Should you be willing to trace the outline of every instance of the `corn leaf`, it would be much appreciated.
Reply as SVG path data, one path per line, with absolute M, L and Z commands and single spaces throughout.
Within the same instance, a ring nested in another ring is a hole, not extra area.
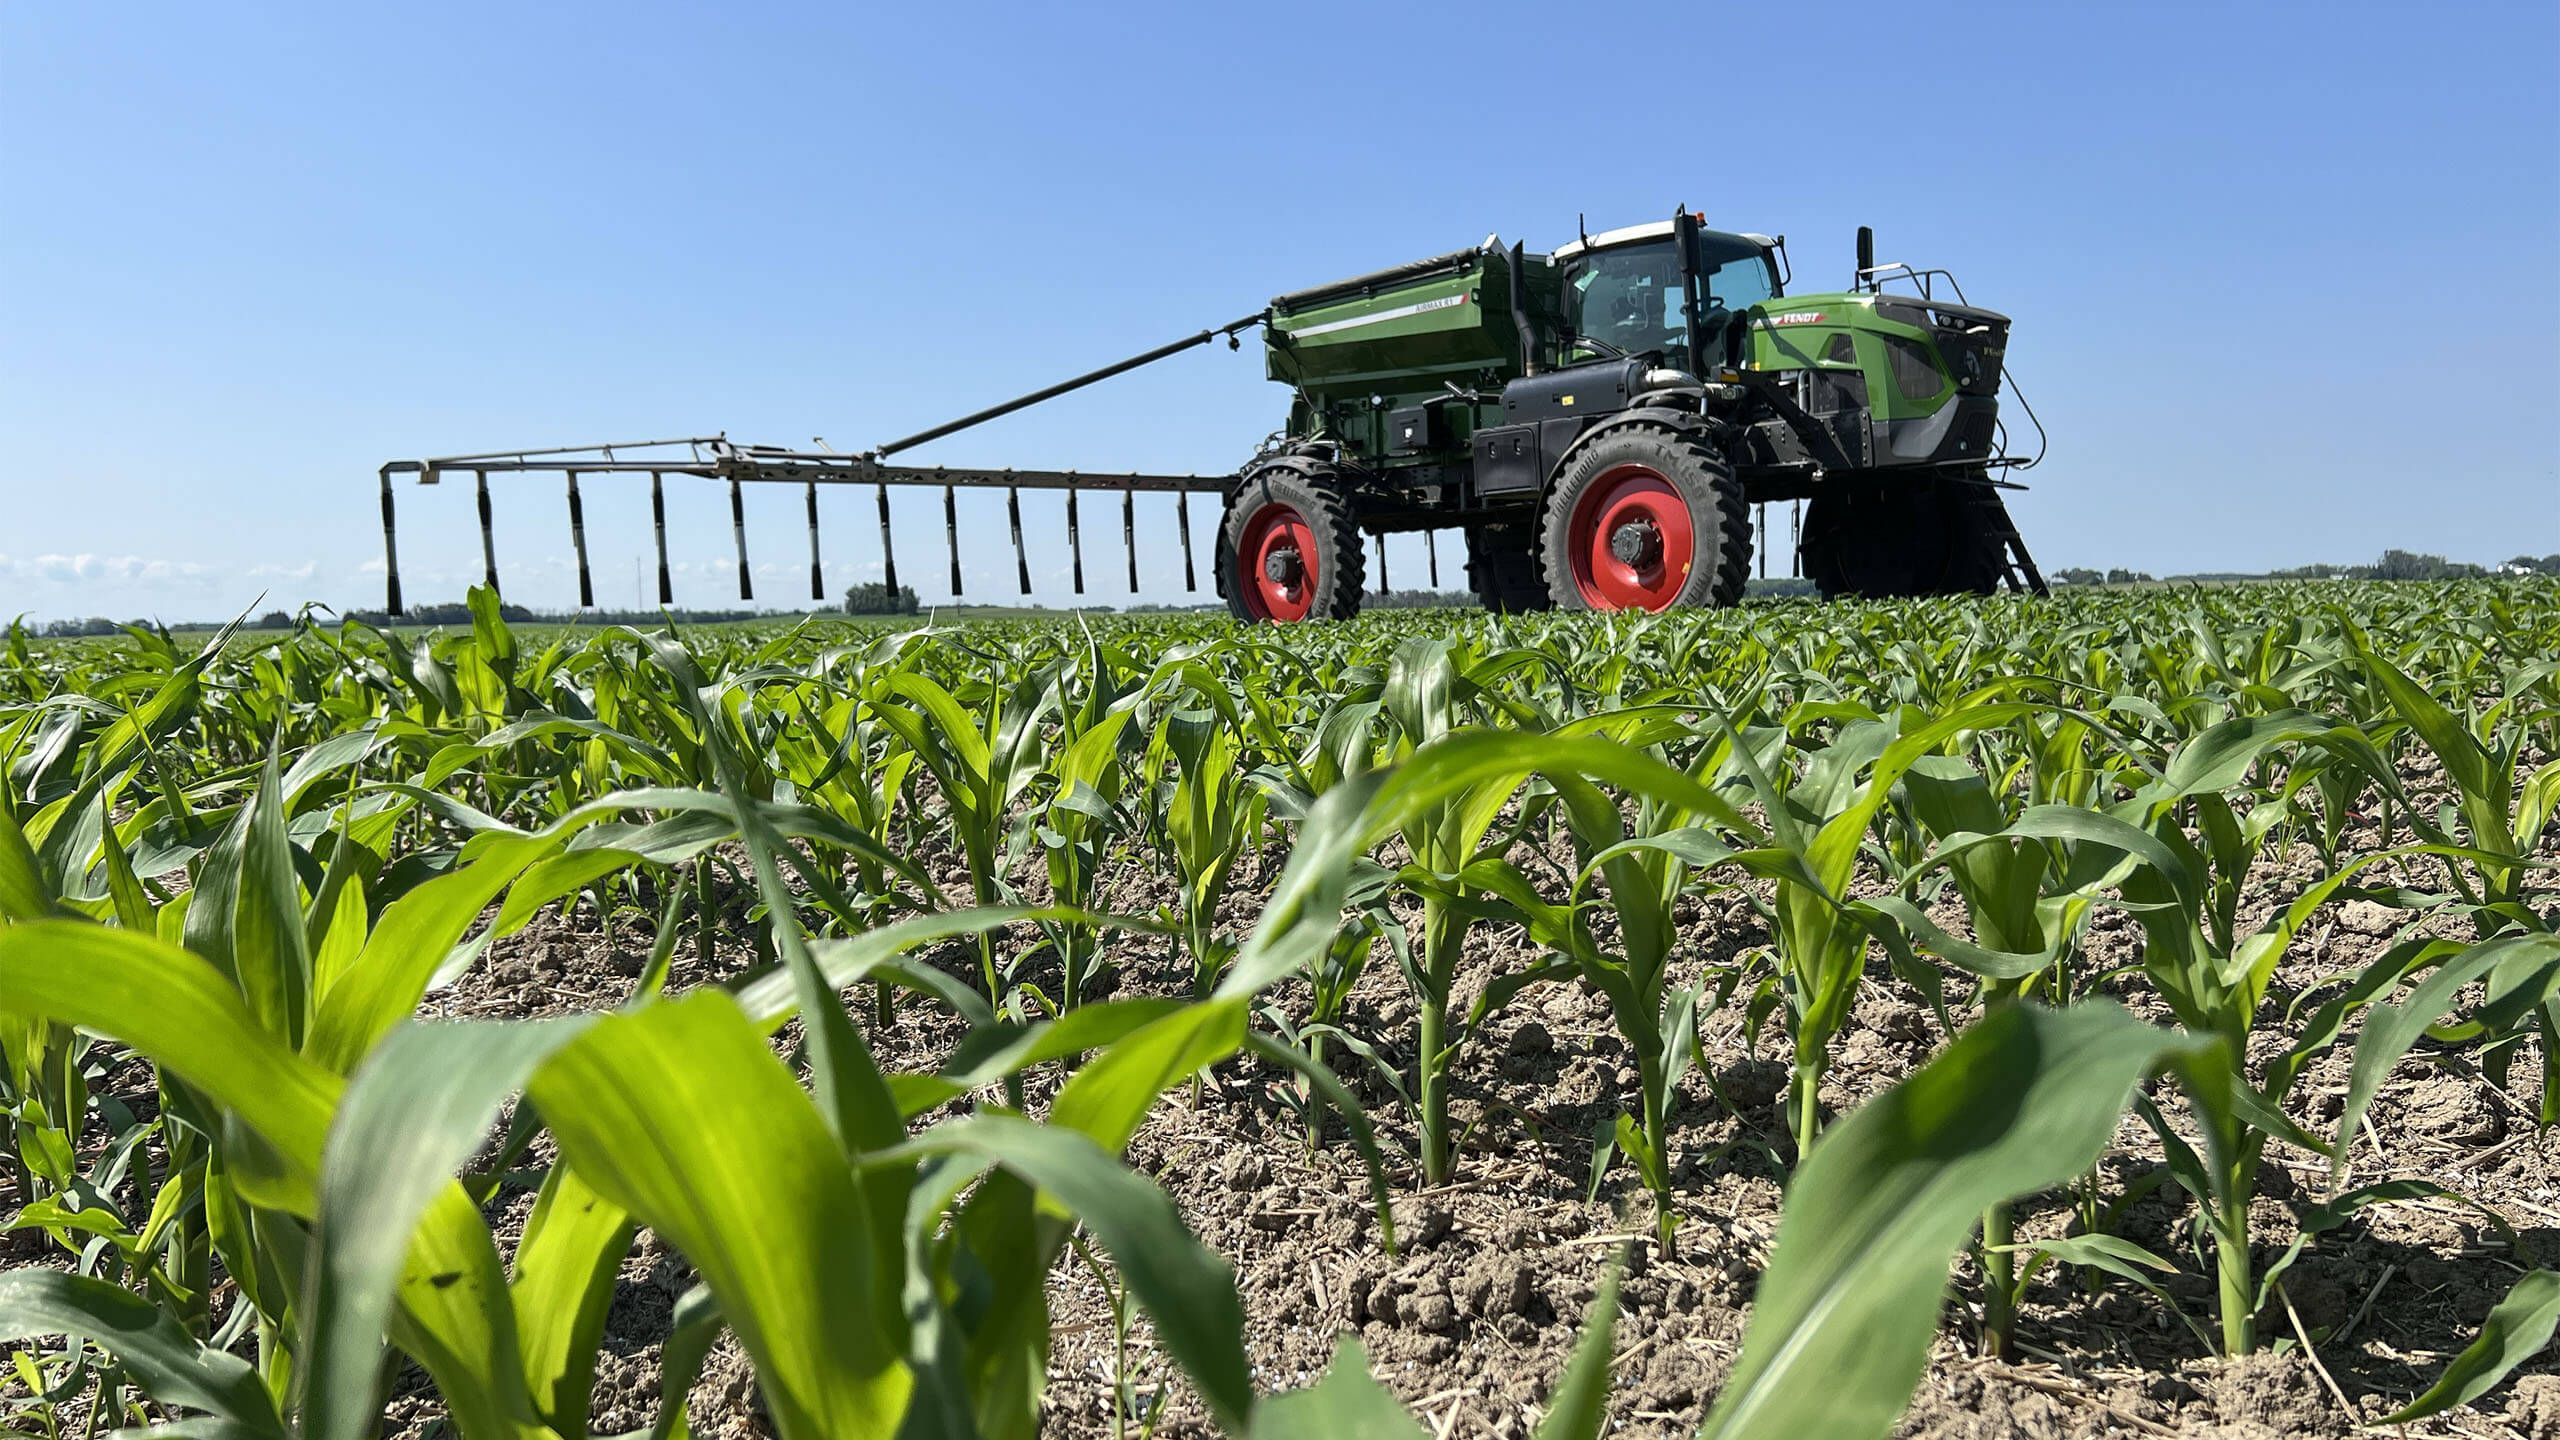
M 870 1227 L 897 1219 L 867 1215 L 836 1140 L 749 1019 L 726 994 L 708 992 L 599 1019 L 534 1073 L 528 1090 L 567 1159 L 597 1192 L 660 1234 L 694 1265 L 752 1358 L 767 1406 L 785 1440 L 890 1433 L 903 1411 L 912 1382 L 898 1343 L 875 1324 L 877 1287 L 893 1282 L 871 1266 Z
M 430 982 L 475 919 L 526 868 L 557 849 L 556 841 L 505 836 L 469 863 L 421 885 L 386 907 L 354 961 L 322 999 L 304 1053 L 333 1071 L 346 1074 L 390 1030 L 417 1007 Z
M 483 1137 L 499 1104 L 543 1058 L 581 1033 L 585 1020 L 527 1024 L 412 1024 L 397 1031 L 369 1058 L 336 1111 L 323 1163 L 315 1238 L 317 1254 L 304 1307 L 310 1334 L 304 1421 L 313 1440 L 358 1440 L 380 1412 L 374 1390 L 380 1338 L 386 1328 L 412 1235 L 421 1219 Z
M 510 1295 L 517 1318 L 524 1368 L 535 1411 L 563 1436 L 580 1436 L 588 1432 L 597 1358 L 622 1259 L 637 1229 L 629 1215 L 589 1187 L 573 1167 L 561 1162 L 547 1172 L 518 1249 Z
M 1244 1320 L 1230 1265 L 1191 1236 L 1166 1194 L 1086 1136 L 1057 1125 L 1040 1125 L 1008 1115 L 986 1113 L 938 1125 L 878 1160 L 886 1164 L 908 1155 L 964 1154 L 1002 1167 L 1037 1187 L 1092 1230 L 1117 1262 L 1122 1280 L 1154 1319 L 1159 1342 L 1179 1362 L 1214 1415 L 1230 1432 L 1247 1433 L 1254 1401 L 1243 1343 Z
M 233 1428 L 226 1433 L 283 1440 L 286 1432 L 253 1366 L 238 1357 L 202 1345 L 142 1296 L 95 1278 L 40 1267 L 0 1273 L 0 1340 L 23 1340 L 51 1334 L 81 1335 L 113 1354 L 144 1393 L 163 1403 L 202 1411 Z
M 2372 1006 L 2357 1040 L 2332 1154 L 2332 1184 L 2343 1178 L 2363 1114 L 2390 1072 L 2427 1029 L 2451 1009 L 2464 987 L 2511 962 L 2522 962 L 2536 972 L 2531 992 L 2539 999 L 2560 987 L 2560 936 L 2544 934 L 2507 937 L 2465 949 L 2451 942 L 2436 942 L 2429 951 L 2455 952 L 2414 987 L 2404 1000 Z
M 2560 1273 L 2536 1269 L 2520 1278 L 2485 1320 L 2478 1338 L 2453 1359 L 2436 1383 L 2406 1407 L 2376 1422 L 2383 1425 L 2405 1424 L 2472 1401 L 2488 1391 L 2515 1368 L 2539 1355 L 2549 1344 L 2560 1319 Z
M 2111 1136 L 2138 1079 L 2193 1043 L 2134 1019 L 2109 1002 L 2091 1002 L 2061 1012 L 2026 1003 L 2003 1007 L 1958 1037 L 1940 1056 L 1831 1128 L 1801 1165 L 1789 1189 L 1774 1256 L 1759 1290 L 1740 1361 L 1700 1433 L 1716 1440 L 1811 1434 L 1854 1440 L 1888 1434 L 1922 1373 L 1950 1263 L 1987 1206 L 2061 1182 L 2085 1169 Z

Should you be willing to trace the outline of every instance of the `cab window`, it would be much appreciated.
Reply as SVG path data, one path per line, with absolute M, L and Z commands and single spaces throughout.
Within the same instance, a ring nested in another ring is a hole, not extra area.
M 1688 336 L 1682 308 L 1682 274 L 1674 243 L 1667 237 L 1661 241 L 1615 247 L 1589 257 L 1572 280 L 1576 334 L 1601 341 L 1629 355 L 1655 350 L 1668 357 L 1685 356 Z M 1774 296 L 1771 266 L 1756 247 L 1717 254 L 1717 242 L 1702 242 L 1698 268 L 1710 311 L 1720 308 L 1735 315 Z
M 1752 305 L 1766 302 L 1773 297 L 1770 266 L 1760 252 L 1755 251 L 1721 258 L 1706 256 L 1702 267 L 1706 291 L 1717 306 L 1739 313 Z
M 1593 256 L 1574 278 L 1576 334 L 1604 342 L 1627 354 L 1685 348 L 1686 328 L 1681 312 L 1681 271 L 1671 242 L 1615 247 Z

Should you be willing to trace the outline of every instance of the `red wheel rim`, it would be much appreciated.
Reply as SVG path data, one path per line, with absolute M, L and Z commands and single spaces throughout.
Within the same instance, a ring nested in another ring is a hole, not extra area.
M 1313 528 L 1295 508 L 1275 501 L 1264 504 L 1249 517 L 1241 534 L 1236 557 L 1237 578 L 1246 607 L 1255 619 L 1279 622 L 1303 621 L 1312 612 L 1319 574 Z
M 1658 470 L 1631 463 L 1613 467 L 1595 479 L 1578 499 L 1571 521 L 1568 550 L 1574 581 L 1583 600 L 1595 610 L 1661 610 L 1670 606 L 1686 585 L 1696 556 L 1689 506 L 1680 493 Z

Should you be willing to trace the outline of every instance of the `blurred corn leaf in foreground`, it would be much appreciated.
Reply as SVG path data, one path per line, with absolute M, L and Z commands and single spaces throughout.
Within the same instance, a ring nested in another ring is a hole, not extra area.
M 1748 1440 L 1817 1435 L 1836 1440 L 1886 1436 L 1902 1413 L 1924 1368 L 1950 1266 L 1986 1207 L 2067 1181 L 2096 1160 L 2145 1074 L 2209 1045 L 2138 1021 L 2110 1002 L 2091 1001 L 2061 1011 L 2023 1003 L 1987 1015 L 1928 1064 L 1830 1128 L 1800 1166 L 1788 1192 L 1774 1255 L 1757 1295 L 1741 1358 L 1700 1433 L 1709 1440 Z

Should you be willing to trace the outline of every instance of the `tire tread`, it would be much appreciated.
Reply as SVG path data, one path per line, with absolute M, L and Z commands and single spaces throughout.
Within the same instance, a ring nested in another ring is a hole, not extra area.
M 1594 445 L 1613 444 L 1623 436 L 1649 437 L 1677 454 L 1686 473 L 1672 478 L 1685 492 L 1692 480 L 1703 481 L 1705 507 L 1714 531 L 1713 553 L 1699 558 L 1713 561 L 1707 592 L 1698 599 L 1720 608 L 1738 603 L 1747 585 L 1753 545 L 1753 524 L 1739 477 L 1708 431 L 1641 419 L 1619 427 Z M 1558 537 L 1569 534 L 1572 507 L 1583 489 L 1574 469 L 1587 463 L 1587 455 L 1569 462 L 1541 506 L 1536 553 L 1553 606 L 1566 609 L 1588 610 L 1568 566 L 1559 571 L 1556 557 L 1562 543 Z
M 1215 576 L 1233 618 L 1260 624 L 1243 599 L 1243 577 L 1234 574 L 1245 519 L 1266 502 L 1277 501 L 1295 508 L 1318 534 L 1318 593 L 1306 619 L 1351 619 L 1358 613 L 1365 585 L 1366 545 L 1350 509 L 1345 473 L 1337 466 L 1311 457 L 1289 456 L 1268 461 L 1252 470 L 1231 492 L 1220 528 Z

